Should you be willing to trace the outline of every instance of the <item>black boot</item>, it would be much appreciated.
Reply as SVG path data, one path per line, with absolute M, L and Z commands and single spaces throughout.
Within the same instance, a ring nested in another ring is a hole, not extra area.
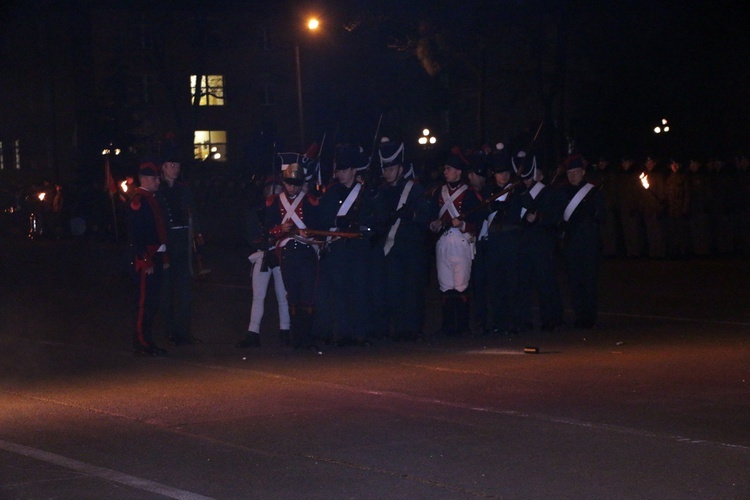
M 441 327 L 437 334 L 440 336 L 454 336 L 456 333 L 456 323 L 455 319 L 456 309 L 456 290 L 449 290 L 442 293 L 441 302 Z
M 318 351 L 318 347 L 312 336 L 312 330 L 314 310 L 312 306 L 307 306 L 303 307 L 298 307 L 295 314 L 291 318 L 291 326 L 292 342 L 294 349 L 302 349 Z
M 455 316 L 455 328 L 458 336 L 470 335 L 470 311 L 469 296 L 468 292 L 463 292 L 456 297 Z
M 235 344 L 235 348 L 239 348 L 259 347 L 261 346 L 259 334 L 260 333 L 248 331 L 246 334 L 245 338 L 241 341 Z
M 289 329 L 281 329 L 279 332 L 279 337 L 281 345 L 286 346 L 290 346 L 292 342 L 291 339 L 291 333 Z

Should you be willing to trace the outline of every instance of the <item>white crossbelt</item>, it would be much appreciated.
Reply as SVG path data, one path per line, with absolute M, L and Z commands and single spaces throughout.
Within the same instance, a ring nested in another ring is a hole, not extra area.
M 388 234 L 384 247 L 384 255 L 388 255 L 392 247 L 393 247 L 396 233 L 400 224 L 401 219 L 399 217 L 391 227 Z M 405 185 L 396 208 L 397 210 L 403 207 L 406 203 L 409 194 L 414 182 L 410 180 Z
M 594 188 L 594 184 L 588 183 L 578 190 L 578 191 L 571 200 L 566 207 L 564 213 L 564 221 L 568 221 L 581 202 L 590 191 Z
M 279 195 L 279 200 L 285 211 L 285 213 L 282 219 L 281 224 L 291 220 L 298 229 L 304 229 L 307 227 L 296 212 L 296 210 L 304 198 L 304 195 L 298 195 L 290 205 L 286 192 Z M 288 236 L 279 242 L 278 246 L 281 247 L 285 246 L 290 239 Z
M 361 189 L 362 184 L 356 183 L 345 200 L 344 200 L 337 213 L 337 217 L 345 216 L 353 205 L 357 198 Z M 336 231 L 339 229 L 336 227 L 331 227 L 330 230 L 332 231 Z M 327 241 L 331 241 L 332 236 L 327 237 Z
M 451 195 L 447 185 L 443 185 L 441 193 L 444 203 L 439 212 L 438 218 L 441 218 L 447 210 L 451 218 L 456 218 L 460 215 L 454 203 L 459 196 L 468 189 L 468 186 L 464 184 Z
M 535 199 L 545 186 L 542 182 L 537 182 L 529 191 L 529 193 L 532 199 Z M 527 210 L 526 208 L 522 208 L 521 213 L 521 218 L 522 220 L 525 214 L 526 214 Z
M 478 239 L 481 240 L 487 240 L 488 236 L 489 229 L 494 219 L 497 214 L 497 211 L 493 211 L 483 222 L 482 227 L 480 231 Z M 494 200 L 501 202 L 507 200 L 509 193 L 507 192 L 498 197 Z

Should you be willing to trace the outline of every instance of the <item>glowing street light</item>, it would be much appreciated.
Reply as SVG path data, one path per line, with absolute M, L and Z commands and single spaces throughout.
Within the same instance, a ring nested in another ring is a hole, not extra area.
M 670 130 L 667 119 L 663 118 L 661 121 L 661 126 L 658 125 L 653 129 L 656 134 L 664 133 L 668 133 Z
M 422 132 L 422 136 L 418 138 L 418 143 L 423 146 L 427 147 L 435 145 L 438 142 L 435 136 L 431 135 L 431 131 L 425 127 Z

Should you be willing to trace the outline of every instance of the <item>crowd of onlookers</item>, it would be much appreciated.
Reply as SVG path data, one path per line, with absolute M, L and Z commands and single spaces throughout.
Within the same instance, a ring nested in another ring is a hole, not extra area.
M 717 159 L 702 162 L 694 159 L 684 162 L 676 159 L 660 160 L 648 157 L 640 164 L 628 158 L 616 163 L 600 160 L 590 165 L 590 178 L 600 184 L 608 204 L 607 223 L 602 225 L 602 247 L 604 256 L 647 257 L 656 259 L 719 256 L 750 256 L 750 162 L 746 156 L 738 156 L 730 163 Z

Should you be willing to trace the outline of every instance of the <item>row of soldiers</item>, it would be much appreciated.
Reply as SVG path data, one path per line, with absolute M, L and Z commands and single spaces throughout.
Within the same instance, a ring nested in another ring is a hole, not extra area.
M 511 335 L 534 327 L 533 306 L 536 297 L 540 309 L 539 327 L 550 332 L 563 323 L 563 304 L 558 283 L 557 252 L 562 247 L 569 278 L 576 327 L 593 328 L 597 314 L 597 277 L 600 246 L 599 226 L 607 212 L 600 187 L 585 180 L 586 168 L 581 155 L 572 155 L 564 164 L 566 181 L 554 189 L 546 186 L 531 154 L 512 156 L 502 147 L 466 155 L 456 148 L 444 162 L 443 183 L 428 192 L 413 176 L 404 156 L 404 143 L 383 139 L 379 149 L 383 183 L 374 187 L 360 178 L 370 161 L 358 147 L 343 145 L 334 154 L 334 180 L 319 197 L 310 192 L 304 154 L 294 155 L 282 162 L 281 191 L 267 197 L 263 211 L 264 241 L 254 255 L 254 292 L 265 298 L 265 289 L 256 289 L 255 271 L 274 277 L 280 308 L 281 340 L 299 349 L 319 349 L 319 342 L 334 342 L 339 345 L 365 345 L 380 336 L 406 340 L 420 338 L 425 320 L 424 291 L 429 279 L 429 251 L 434 251 L 438 282 L 441 294 L 441 335 L 462 335 L 471 329 L 470 302 L 481 330 Z M 255 297 L 249 328 L 237 347 L 244 348 L 261 345 Z M 479 178 L 490 178 L 482 186 Z
M 606 225 L 602 229 L 603 253 L 609 256 L 664 258 L 704 257 L 714 255 L 750 255 L 750 174 L 748 158 L 740 154 L 731 165 L 716 159 L 703 163 L 695 159 L 685 161 L 674 159 L 660 163 L 655 157 L 646 157 L 642 165 L 638 165 L 632 157 L 625 157 L 615 166 L 603 158 L 591 166 L 592 175 L 602 184 L 609 206 Z

